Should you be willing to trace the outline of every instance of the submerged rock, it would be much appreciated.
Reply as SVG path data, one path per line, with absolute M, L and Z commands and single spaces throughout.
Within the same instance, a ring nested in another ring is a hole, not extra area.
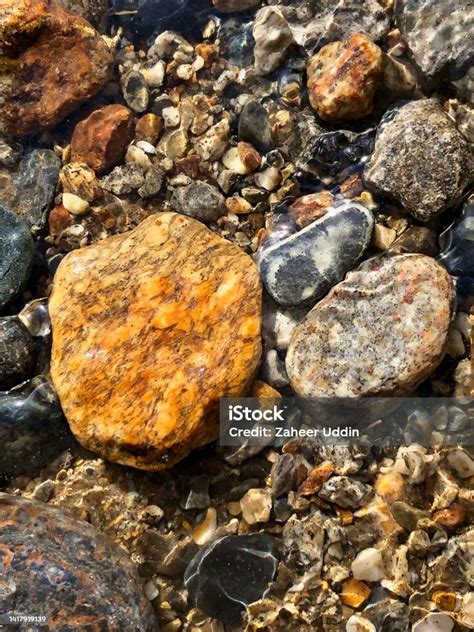
M 0 392 L 0 440 L 2 447 L 0 458 L 0 477 L 9 477 L 19 475 L 37 475 L 41 468 L 46 466 L 63 451 L 75 443 L 62 413 L 57 396 L 50 384 L 44 377 L 38 377 L 8 392 Z
M 272 135 L 272 130 L 268 114 L 264 107 L 257 101 L 249 101 L 243 108 L 239 120 L 238 135 L 240 140 L 249 143 L 258 150 L 265 153 L 273 149 L 274 145 Z
M 255 60 L 255 70 L 258 75 L 267 75 L 278 67 L 285 56 L 288 48 L 293 42 L 292 32 L 281 11 L 278 7 L 268 6 L 270 7 L 263 7 L 257 14 L 252 31 L 255 42 L 254 54 Z
M 425 0 L 418 2 L 411 0 L 395 0 L 395 17 L 404 39 L 407 43 L 416 62 L 426 76 L 431 79 L 442 79 L 450 81 L 462 78 L 474 60 L 472 45 L 467 34 L 472 32 L 474 28 L 474 6 L 470 3 L 463 0 Z
M 172 213 L 159 213 L 148 218 L 134 230 L 69 254 L 61 263 L 56 273 L 50 304 L 53 338 L 51 374 L 67 418 L 75 435 L 83 445 L 111 460 L 149 470 L 159 470 L 171 466 L 195 448 L 213 440 L 218 435 L 217 418 L 219 398 L 243 395 L 250 384 L 260 357 L 261 289 L 257 271 L 250 258 L 236 246 L 218 237 L 194 220 Z
M 361 205 L 350 202 L 346 202 L 339 206 L 335 206 L 321 218 L 313 222 L 301 230 L 265 248 L 265 242 L 257 260 L 260 272 L 266 288 L 275 300 L 283 305 L 294 306 L 311 303 L 323 295 L 334 285 L 343 278 L 346 272 L 355 266 L 370 242 L 374 222 L 371 212 Z
M 201 221 L 207 223 L 217 220 L 221 216 L 226 213 L 225 201 L 224 197 L 217 188 L 203 181 L 196 181 L 188 186 L 177 188 L 173 193 L 170 203 L 172 209 L 179 212 Z
M 36 231 L 44 228 L 50 206 L 53 201 L 58 182 L 61 160 L 53 151 L 45 149 L 36 149 L 25 155 L 22 159 L 10 185 L 6 188 L 4 192 L 0 192 L 0 199 L 19 216 L 23 218 L 28 225 Z
M 0 205 L 0 310 L 4 307 L 18 295 L 24 287 L 29 277 L 32 268 L 34 255 L 34 243 L 28 228 L 21 218 Z
M 128 630 L 132 632 L 150 632 L 155 629 L 153 612 L 149 602 L 145 597 L 135 566 L 122 549 L 88 524 L 55 507 L 5 494 L 0 494 L 0 523 L 2 534 L 2 545 L 9 554 L 3 557 L 2 584 L 8 588 L 2 591 L 2 606 L 9 613 L 25 613 L 35 603 L 35 616 L 45 616 L 47 629 L 57 629 L 63 626 L 66 620 L 69 628 L 97 630 L 106 629 Z
M 126 148 L 133 139 L 135 126 L 133 114 L 129 109 L 121 105 L 110 105 L 96 110 L 85 119 L 76 125 L 71 142 L 71 162 L 84 163 L 98 173 L 106 171 L 113 167 L 123 158 Z
M 204 547 L 191 561 L 184 575 L 184 583 L 189 592 L 191 602 L 207 614 L 227 623 L 239 623 L 241 615 L 246 606 L 262 598 L 275 575 L 278 561 L 276 543 L 270 535 L 263 533 L 257 533 L 251 535 L 227 536 Z
M 0 318 L 0 390 L 7 390 L 21 383 L 30 377 L 34 367 L 36 358 L 37 351 L 34 339 L 20 320 L 15 317 L 10 317 L 6 318 Z
M 440 244 L 442 249 L 438 259 L 448 270 L 453 275 L 459 277 L 469 277 L 474 278 L 474 259 L 473 255 L 474 249 L 474 197 L 471 197 L 464 207 L 462 212 L 452 225 L 440 235 Z
M 31 135 L 53 127 L 83 103 L 95 95 L 111 76 L 112 56 L 106 43 L 86 20 L 65 11 L 49 0 L 42 2 L 38 0 L 8 0 L 3 10 L 5 14 L 0 26 L 0 53 L 6 57 L 0 69 L 0 81 L 5 87 L 0 129 L 14 136 Z
M 370 113 L 377 84 L 382 72 L 382 50 L 363 34 L 355 34 L 350 36 L 343 42 L 338 41 L 326 45 L 308 61 L 308 78 L 309 100 L 312 107 L 323 120 L 335 123 L 342 120 L 362 118 Z
M 199 36 L 201 28 L 213 7 L 210 0 L 138 0 L 135 6 L 137 10 L 134 20 L 134 29 L 139 36 L 147 36 L 153 33 L 157 34 L 170 29 L 179 33 Z
M 404 255 L 375 257 L 365 262 L 331 290 L 327 297 L 318 303 L 295 329 L 291 339 L 286 360 L 286 367 L 291 384 L 298 395 L 309 397 L 335 396 L 340 397 L 369 396 L 402 396 L 411 393 L 438 365 L 443 355 L 451 318 L 454 295 L 452 281 L 444 269 L 432 259 L 423 255 Z
M 389 113 L 379 132 L 375 145 L 375 149 L 364 175 L 367 184 L 399 201 L 412 216 L 421 221 L 428 221 L 456 203 L 471 179 L 473 163 L 468 144 L 449 117 L 445 113 L 436 99 L 424 99 L 406 104 L 397 111 Z
M 59 0 L 58 4 L 70 13 L 77 15 L 85 19 L 93 25 L 97 29 L 101 30 L 105 29 L 107 12 L 109 3 L 108 0 Z

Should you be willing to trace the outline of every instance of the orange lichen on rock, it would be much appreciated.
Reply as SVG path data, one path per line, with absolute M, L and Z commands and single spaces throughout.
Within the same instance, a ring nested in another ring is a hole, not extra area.
M 95 95 L 111 76 L 112 55 L 105 41 L 86 20 L 65 11 L 50 0 L 9 0 L 0 6 L 0 87 L 3 99 L 0 130 L 14 136 L 32 135 L 53 127 L 83 103 Z
M 377 82 L 382 72 L 382 50 L 364 34 L 352 34 L 343 42 L 338 41 L 327 44 L 308 61 L 308 84 L 310 105 L 323 120 L 334 123 L 347 119 L 357 119 L 368 115 L 372 109 L 372 104 Z
M 195 448 L 215 439 L 218 433 L 217 415 L 220 398 L 245 395 L 250 387 L 260 358 L 261 285 L 254 262 L 236 246 L 215 235 L 195 220 L 173 213 L 159 213 L 146 219 L 133 231 L 104 240 L 99 244 L 70 253 L 58 268 L 50 301 L 53 337 L 51 374 L 65 414 L 76 437 L 87 448 L 113 461 L 148 470 L 160 470 L 171 466 Z

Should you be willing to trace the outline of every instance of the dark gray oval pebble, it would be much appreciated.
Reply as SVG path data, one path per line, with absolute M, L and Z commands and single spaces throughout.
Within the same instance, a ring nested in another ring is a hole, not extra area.
M 173 210 L 203 222 L 208 223 L 216 220 L 226 212 L 225 201 L 224 197 L 217 188 L 203 181 L 196 181 L 188 186 L 182 187 L 178 187 L 173 193 L 170 203 Z
M 274 145 L 272 137 L 272 130 L 267 111 L 258 101 L 250 101 L 244 106 L 240 115 L 238 130 L 238 134 L 239 140 L 247 142 L 254 146 L 257 150 L 265 153 L 273 149 Z
M 10 317 L 6 318 L 0 318 L 0 390 L 7 390 L 19 384 L 32 376 L 32 372 L 34 368 L 37 351 L 35 341 L 21 321 L 15 317 Z
M 331 210 L 325 215 L 298 232 L 283 239 L 267 248 L 263 247 L 257 261 L 263 281 L 268 291 L 277 302 L 283 305 L 292 306 L 313 303 L 344 277 L 347 272 L 355 267 L 370 241 L 374 223 L 372 213 L 360 204 L 348 202 Z
M 65 511 L 39 502 L 0 493 L 0 526 L 3 548 L 8 553 L 2 557 L 2 612 L 34 615 L 47 618 L 44 624 L 34 626 L 34 630 L 80 630 L 94 632 L 106 631 L 149 632 L 155 629 L 152 608 L 144 595 L 138 574 L 132 562 L 122 549 L 87 523 L 75 518 Z
M 237 623 L 245 606 L 262 598 L 274 577 L 277 566 L 277 549 L 274 539 L 264 532 L 250 535 L 227 536 L 204 547 L 191 561 L 184 575 L 184 580 L 191 602 L 207 614 L 227 623 Z
M 33 240 L 26 224 L 16 215 L 0 205 L 0 309 L 4 307 L 20 293 L 28 279 L 31 271 L 34 255 L 34 247 Z

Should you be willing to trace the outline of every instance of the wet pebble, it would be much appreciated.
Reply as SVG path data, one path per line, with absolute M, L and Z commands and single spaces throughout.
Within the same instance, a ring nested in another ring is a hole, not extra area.
M 68 621 L 67 626 L 73 629 L 126 629 L 132 632 L 150 632 L 155 629 L 152 608 L 145 596 L 135 567 L 122 549 L 87 523 L 76 519 L 70 514 L 60 509 L 38 502 L 4 494 L 0 494 L 0 523 L 2 527 L 2 544 L 10 554 L 3 559 L 2 580 L 11 584 L 13 589 L 2 595 L 2 606 L 8 612 L 26 612 L 35 603 L 35 616 L 44 616 L 49 630 L 57 627 L 59 622 Z
M 24 156 L 13 179 L 11 188 L 7 188 L 6 193 L 0 193 L 0 197 L 10 208 L 27 222 L 30 227 L 36 230 L 44 227 L 49 208 L 53 200 L 59 177 L 59 172 L 61 165 L 61 160 L 53 151 L 45 149 L 36 149 Z
M 15 214 L 0 205 L 0 309 L 4 307 L 9 303 L 21 292 L 29 277 L 33 263 L 34 253 L 34 243 L 27 226 L 23 220 Z
M 146 111 L 149 101 L 149 90 L 144 77 L 139 71 L 131 71 L 122 77 L 121 82 L 122 90 L 124 98 L 128 106 L 136 113 L 142 113 Z
M 474 228 L 474 197 L 471 197 L 464 207 L 461 213 L 452 225 L 441 234 L 440 239 L 440 244 L 442 249 L 438 259 L 448 270 L 452 275 L 460 277 L 469 277 L 474 278 L 474 260 L 473 256 Z
M 216 220 L 226 212 L 225 201 L 224 197 L 217 188 L 203 181 L 196 181 L 185 187 L 178 187 L 173 193 L 171 200 L 171 206 L 173 210 L 203 222 L 208 223 Z
M 34 339 L 19 319 L 15 317 L 9 317 L 7 318 L 0 318 L 0 390 L 7 390 L 19 384 L 29 378 L 34 368 L 37 350 Z
M 263 7 L 257 14 L 252 31 L 255 42 L 254 54 L 255 62 L 255 70 L 258 75 L 267 75 L 278 67 L 286 55 L 287 50 L 294 40 L 291 30 L 280 8 L 270 6 L 268 7 Z
M 239 140 L 244 141 L 249 143 L 259 151 L 266 153 L 271 150 L 274 146 L 271 126 L 267 111 L 258 101 L 249 101 L 243 108 L 240 115 L 238 131 Z
M 372 491 L 370 486 L 348 477 L 342 476 L 334 476 L 323 483 L 318 494 L 321 498 L 346 509 L 355 509 L 361 506 L 368 498 Z M 363 579 L 361 576 L 356 579 Z
M 275 574 L 278 561 L 276 543 L 269 534 L 259 533 L 254 535 L 227 536 L 208 545 L 199 551 L 187 567 L 184 577 L 184 583 L 189 592 L 190 601 L 206 613 L 226 623 L 237 623 L 245 606 L 262 598 Z
M 323 295 L 334 285 L 343 278 L 346 272 L 354 267 L 369 244 L 374 224 L 371 212 L 357 203 L 347 202 L 329 211 L 322 217 L 298 232 L 266 248 L 264 244 L 261 252 L 258 256 L 258 266 L 266 288 L 275 300 L 282 305 L 295 306 L 311 303 Z

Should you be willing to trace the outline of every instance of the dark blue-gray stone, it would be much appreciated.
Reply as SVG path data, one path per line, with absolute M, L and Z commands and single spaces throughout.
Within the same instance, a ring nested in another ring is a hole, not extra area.
M 7 390 L 19 384 L 32 376 L 32 372 L 35 366 L 37 351 L 36 344 L 32 336 L 20 320 L 16 317 L 7 317 L 5 318 L 0 318 L 0 390 Z
M 34 255 L 34 246 L 32 237 L 24 221 L 12 212 L 0 205 L 0 310 L 4 307 L 20 293 L 28 279 L 31 271 Z
M 229 624 L 239 622 L 241 614 L 246 606 L 262 598 L 265 594 L 269 584 L 274 578 L 278 561 L 278 552 L 275 540 L 269 535 L 262 532 L 250 535 L 228 536 L 204 546 L 191 561 L 186 570 L 183 580 L 189 593 L 189 601 L 207 614 Z
M 47 465 L 63 451 L 76 443 L 63 416 L 57 395 L 46 378 L 40 376 L 9 392 L 0 392 L 0 481 L 17 475 L 34 474 Z
M 282 305 L 295 306 L 313 303 L 343 278 L 348 271 L 354 268 L 367 247 L 373 230 L 374 220 L 371 212 L 360 204 L 347 202 L 332 208 L 328 213 L 300 231 L 265 248 L 265 243 L 257 258 L 257 262 L 262 279 L 268 291 L 275 300 Z
M 265 153 L 273 149 L 274 145 L 271 126 L 268 114 L 264 107 L 257 101 L 250 101 L 244 106 L 240 115 L 238 129 L 238 139 L 249 143 L 259 151 Z
M 61 160 L 53 151 L 45 149 L 37 149 L 24 156 L 20 163 L 19 168 L 13 180 L 11 189 L 6 198 L 0 194 L 0 198 L 13 211 L 25 220 L 31 229 L 38 230 L 44 228 L 50 207 L 53 201 L 61 167 Z
M 440 235 L 440 243 L 442 250 L 438 259 L 447 269 L 453 276 L 474 278 L 474 196 L 466 204 L 461 214 L 451 226 Z

